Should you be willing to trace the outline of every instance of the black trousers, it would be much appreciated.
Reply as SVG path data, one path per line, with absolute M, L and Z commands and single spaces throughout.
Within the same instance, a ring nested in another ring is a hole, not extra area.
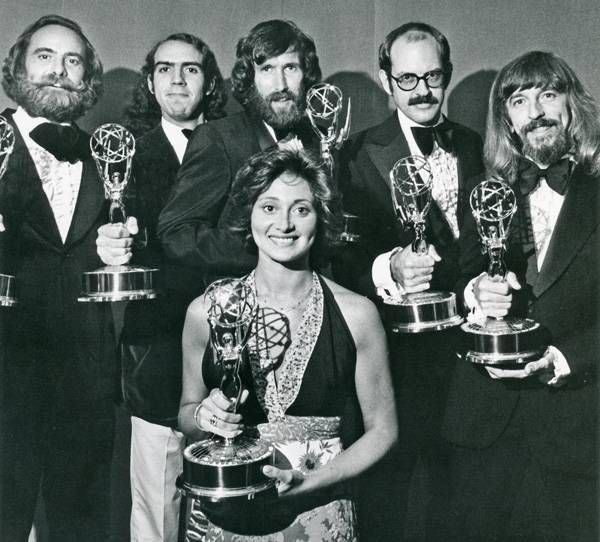
M 65 359 L 60 352 L 50 349 L 30 357 L 14 351 L 6 352 L 2 361 L 2 393 L 0 459 L 0 540 L 15 542 L 26 541 L 32 525 L 38 493 L 43 496 L 50 541 L 55 542 L 106 542 L 110 535 L 110 471 L 114 433 L 114 391 L 110 394 L 102 377 L 87 368 L 83 359 Z

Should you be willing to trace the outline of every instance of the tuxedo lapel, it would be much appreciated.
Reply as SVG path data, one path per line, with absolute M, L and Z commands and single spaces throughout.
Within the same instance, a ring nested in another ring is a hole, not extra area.
M 99 212 L 104 212 L 108 208 L 103 204 L 104 200 L 104 189 L 102 184 L 98 178 L 98 174 L 94 163 L 91 159 L 83 162 L 82 176 L 77 201 L 71 223 L 65 243 L 66 248 L 75 243 L 87 234 L 90 229 L 95 226 Z M 105 222 L 108 222 L 108 212 L 106 212 L 106 218 Z
M 273 138 L 267 129 L 266 125 L 262 121 L 251 116 L 247 115 L 248 121 L 249 119 L 249 124 L 256 137 L 259 148 L 258 150 L 263 151 L 276 146 L 277 142 Z
M 577 254 L 592 232 L 598 227 L 600 218 L 598 212 L 598 180 L 581 174 L 576 169 L 574 173 L 553 233 L 547 253 L 533 289 L 534 295 L 538 297 L 546 291 L 560 276 Z M 598 270 L 590 269 L 590 273 L 594 273 Z
M 398 160 L 410 155 L 410 151 L 408 145 L 400 127 L 396 114 L 394 113 L 390 119 L 380 126 L 376 132 L 372 133 L 368 141 L 365 142 L 365 149 L 371 161 L 377 170 L 379 174 L 378 178 L 374 179 L 373 183 L 369 188 L 375 192 L 383 207 L 393 214 L 393 208 L 391 196 L 391 183 L 389 175 L 393 167 Z
M 48 199 L 42 187 L 42 183 L 32 158 L 16 125 L 12 122 L 12 118 L 5 115 L 10 121 L 15 133 L 15 145 L 13 153 L 10 158 L 6 178 L 1 182 L 13 183 L 22 212 L 23 227 L 30 227 L 40 239 L 45 239 L 49 244 L 58 248 L 62 248 L 62 240 Z

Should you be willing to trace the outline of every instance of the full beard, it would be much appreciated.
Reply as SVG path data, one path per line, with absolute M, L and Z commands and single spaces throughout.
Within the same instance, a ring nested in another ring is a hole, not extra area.
M 561 159 L 564 155 L 568 153 L 571 147 L 570 138 L 564 126 L 560 123 L 552 119 L 540 119 L 531 121 L 521 129 L 520 134 L 523 143 L 522 148 L 523 154 L 528 157 L 536 163 L 549 166 Z M 528 136 L 529 132 L 541 126 L 553 126 L 557 128 L 556 133 L 536 138 L 533 143 Z
M 55 122 L 66 122 L 76 120 L 94 105 L 98 97 L 96 92 L 89 83 L 83 82 L 79 85 L 73 84 L 70 80 L 56 76 L 50 76 L 38 83 L 30 82 L 23 73 L 16 78 L 16 102 L 21 106 L 31 115 L 35 117 L 42 117 Z M 53 86 L 58 83 L 59 87 Z
M 286 90 L 272 93 L 265 97 L 260 95 L 254 85 L 247 106 L 251 114 L 263 120 L 268 124 L 275 129 L 288 129 L 298 124 L 304 115 L 305 107 L 305 96 L 303 92 L 296 94 L 290 90 Z M 271 105 L 283 98 L 288 99 L 288 108 L 276 111 Z

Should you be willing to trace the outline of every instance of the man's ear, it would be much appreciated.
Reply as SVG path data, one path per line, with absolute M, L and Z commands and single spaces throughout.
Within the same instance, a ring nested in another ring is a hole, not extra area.
M 149 74 L 147 77 L 147 85 L 150 93 L 153 94 L 154 94 L 154 90 L 152 78 Z
M 390 79 L 388 75 L 385 70 L 381 69 L 380 69 L 378 73 L 380 81 L 381 84 L 385 92 L 390 96 L 392 96 L 392 91 Z
M 211 80 L 209 85 L 205 87 L 204 94 L 206 96 L 212 94 L 212 93 L 215 89 L 215 85 L 216 85 L 214 76 Z

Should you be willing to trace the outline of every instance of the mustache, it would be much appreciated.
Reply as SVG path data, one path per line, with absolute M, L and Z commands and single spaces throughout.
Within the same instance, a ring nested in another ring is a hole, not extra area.
M 65 90 L 72 92 L 79 92 L 84 89 L 85 85 L 83 82 L 77 84 L 72 81 L 66 77 L 51 74 L 42 78 L 39 82 L 34 84 L 39 88 L 48 87 L 59 87 Z
M 522 132 L 526 134 L 535 129 L 541 127 L 551 127 L 559 125 L 557 120 L 551 119 L 541 118 L 539 119 L 534 119 L 522 127 Z
M 292 92 L 288 90 L 281 91 L 277 91 L 272 93 L 267 96 L 267 100 L 269 103 L 275 101 L 292 100 L 296 100 L 296 95 Z
M 438 104 L 439 100 L 430 93 L 422 96 L 416 96 L 409 98 L 408 103 L 409 106 L 413 105 L 426 104 Z

